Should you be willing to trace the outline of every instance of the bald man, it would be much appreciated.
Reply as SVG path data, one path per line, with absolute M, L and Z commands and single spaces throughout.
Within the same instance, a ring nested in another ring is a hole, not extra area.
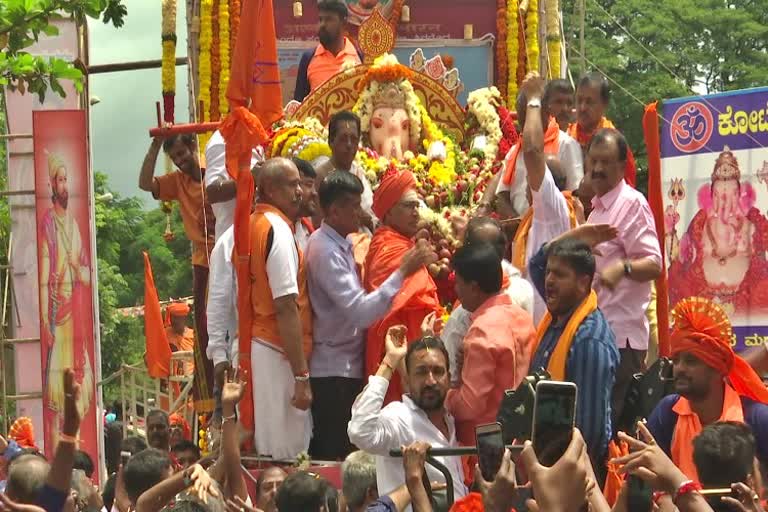
M 311 349 L 312 315 L 309 299 L 303 255 L 295 240 L 292 228 L 298 219 L 302 200 L 301 176 L 295 163 L 283 158 L 273 158 L 265 163 L 258 176 L 259 199 L 250 220 L 250 248 L 249 271 L 251 284 L 249 298 L 251 336 L 241 333 L 239 340 L 240 366 L 250 370 L 252 387 L 241 402 L 241 420 L 246 428 L 253 431 L 256 451 L 261 455 L 270 455 L 278 459 L 289 459 L 308 449 L 311 432 L 310 408 L 312 400 L 307 363 Z
M 42 489 L 45 484 L 50 468 L 48 463 L 42 456 L 31 454 L 26 454 L 18 457 L 11 463 L 8 472 L 7 486 L 5 492 L 10 499 L 21 504 L 35 504 Z

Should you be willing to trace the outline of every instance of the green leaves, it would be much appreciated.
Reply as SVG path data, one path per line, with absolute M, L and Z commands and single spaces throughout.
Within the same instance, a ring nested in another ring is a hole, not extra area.
M 58 58 L 44 58 L 32 55 L 24 50 L 39 40 L 40 35 L 54 37 L 60 33 L 54 22 L 64 19 L 73 19 L 80 23 L 85 23 L 87 17 L 98 19 L 103 16 L 104 23 L 111 23 L 116 27 L 121 27 L 127 11 L 121 0 L 0 0 L 0 87 L 8 87 L 12 90 L 36 94 L 42 102 L 48 89 L 63 97 L 66 91 L 60 82 L 64 80 L 72 81 L 77 91 L 82 91 L 82 72 L 71 63 Z

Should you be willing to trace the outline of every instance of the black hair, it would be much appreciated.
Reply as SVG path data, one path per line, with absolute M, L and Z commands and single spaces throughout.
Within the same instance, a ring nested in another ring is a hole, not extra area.
M 756 449 L 754 436 L 749 426 L 741 423 L 728 421 L 715 423 L 707 426 L 702 431 L 693 441 L 694 450 L 693 457 L 700 481 L 704 487 L 730 487 L 732 483 L 742 482 L 746 483 L 748 476 L 753 472 L 753 465 Z
M 192 150 L 196 147 L 196 138 L 195 134 L 189 134 L 185 133 L 183 134 L 177 134 L 171 135 L 164 139 L 163 144 L 163 148 L 164 152 L 169 153 L 175 144 L 179 140 Z
M 557 257 L 565 261 L 568 266 L 579 276 L 588 275 L 592 281 L 596 270 L 596 262 L 590 246 L 582 241 L 571 238 L 565 238 L 548 245 L 546 249 L 547 258 L 553 257 Z
M 111 473 L 103 487 L 102 496 L 103 502 L 105 507 L 108 511 L 112 509 L 112 505 L 114 501 L 116 484 L 117 474 L 115 473 Z
M 595 133 L 589 142 L 587 149 L 588 153 L 593 145 L 610 143 L 611 139 L 614 139 L 618 150 L 619 161 L 626 162 L 628 155 L 628 144 L 623 134 L 614 128 L 602 128 Z
M 255 484 L 256 488 L 256 493 L 255 497 L 257 501 L 260 496 L 261 492 L 261 488 L 268 473 L 273 470 L 279 470 L 285 474 L 285 472 L 278 466 L 271 466 L 261 471 L 258 476 Z
M 171 460 L 168 453 L 154 448 L 147 448 L 131 457 L 123 470 L 124 484 L 129 498 L 134 506 L 141 494 L 162 481 L 165 473 L 171 466 Z
M 164 418 L 165 423 L 170 426 L 168 413 L 160 409 L 154 409 L 150 410 L 146 417 L 146 421 L 149 422 L 149 419 L 156 416 Z
M 321 479 L 317 476 L 304 471 L 299 471 L 288 476 L 278 490 L 275 500 L 278 512 L 319 512 L 325 501 L 325 488 Z
M 145 439 L 141 437 L 137 436 L 130 436 L 123 439 L 121 443 L 121 451 L 126 451 L 131 453 L 131 455 L 134 455 L 146 449 L 147 449 L 148 445 Z
M 338 201 L 345 198 L 349 195 L 359 195 L 363 193 L 364 189 L 363 185 L 360 179 L 352 173 L 344 171 L 331 171 L 322 181 L 319 187 L 318 192 L 319 202 L 322 209 L 326 210 L 332 205 Z
M 361 129 L 361 122 L 359 117 L 353 112 L 346 110 L 342 110 L 332 115 L 330 119 L 328 128 L 329 132 L 329 142 L 332 142 L 335 138 L 337 131 L 337 125 L 342 122 L 354 122 L 357 128 L 358 135 L 360 135 Z
M 322 485 L 324 489 L 324 496 L 323 496 L 325 508 L 326 511 L 335 511 L 339 510 L 339 491 L 334 487 L 326 480 L 322 480 Z
M 499 221 L 492 217 L 486 216 L 472 217 L 467 225 L 465 233 L 464 245 L 469 245 L 483 243 L 492 243 L 499 255 L 499 259 L 503 259 L 506 251 L 507 239 L 506 235 Z M 497 229 L 499 234 L 497 240 L 493 242 L 477 239 L 477 230 L 487 226 L 493 226 Z
M 123 437 L 122 422 L 118 420 L 105 424 L 104 431 L 104 444 L 105 460 L 108 474 L 116 473 L 120 459 L 120 454 Z
M 424 350 L 438 350 L 443 354 L 445 361 L 446 369 L 449 369 L 450 363 L 448 352 L 443 342 L 440 338 L 431 336 L 426 336 L 421 338 L 409 345 L 405 358 L 406 370 L 410 371 L 410 360 L 413 353 Z
M 317 175 L 315 170 L 311 163 L 303 159 L 296 157 L 291 158 L 291 160 L 297 167 L 301 176 L 307 178 L 315 179 Z
M 548 82 L 545 86 L 542 101 L 545 106 L 547 105 L 553 94 L 559 93 L 573 96 L 574 92 L 572 85 L 568 80 L 562 79 L 556 79 Z
M 83 451 L 78 449 L 74 455 L 73 469 L 79 469 L 83 471 L 88 478 L 91 478 L 94 472 L 94 464 L 92 459 L 89 454 Z
M 190 450 L 196 454 L 196 458 L 200 460 L 201 454 L 200 449 L 194 442 L 184 439 L 173 446 L 171 450 L 173 452 L 178 452 Z
M 501 265 L 502 258 L 498 255 L 498 251 L 494 244 L 486 243 L 464 245 L 455 252 L 452 263 L 454 270 L 464 281 L 476 283 L 482 292 L 489 294 L 496 294 L 501 290 L 503 277 L 503 273 Z
M 347 19 L 348 15 L 348 10 L 346 5 L 344 2 L 337 0 L 323 0 L 318 3 L 318 11 L 326 12 L 330 12 L 338 15 L 341 20 Z
M 605 105 L 609 103 L 611 94 L 610 85 L 605 76 L 598 72 L 591 72 L 581 77 L 578 84 L 579 89 L 582 86 L 598 88 L 601 100 Z

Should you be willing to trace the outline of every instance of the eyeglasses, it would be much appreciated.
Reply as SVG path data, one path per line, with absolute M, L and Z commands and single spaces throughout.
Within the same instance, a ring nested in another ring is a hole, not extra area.
M 398 202 L 397 205 L 403 208 L 411 210 L 418 209 L 420 206 L 420 202 L 415 200 L 413 201 L 406 201 Z

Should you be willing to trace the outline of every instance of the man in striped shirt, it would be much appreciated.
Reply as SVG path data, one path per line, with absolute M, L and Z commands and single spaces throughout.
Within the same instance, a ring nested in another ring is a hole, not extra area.
M 585 225 L 568 232 L 542 247 L 529 262 L 529 271 L 532 282 L 546 302 L 547 312 L 538 327 L 537 338 L 538 344 L 532 358 L 531 371 L 546 368 L 554 380 L 573 382 L 578 388 L 576 415 L 576 426 L 582 431 L 594 468 L 603 467 L 608 444 L 612 435 L 611 414 L 611 393 L 620 359 L 613 334 L 603 314 L 597 307 L 597 298 L 592 286 L 596 266 L 591 247 L 615 237 L 615 229 L 605 225 Z

